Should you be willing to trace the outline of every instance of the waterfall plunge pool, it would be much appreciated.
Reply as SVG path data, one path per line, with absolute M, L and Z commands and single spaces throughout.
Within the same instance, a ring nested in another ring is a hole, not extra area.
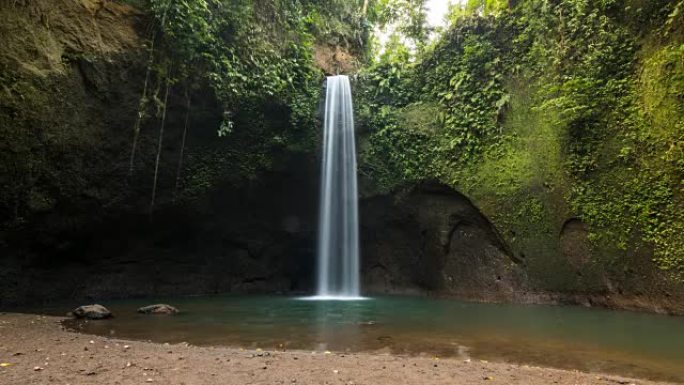
M 113 337 L 174 343 L 187 342 L 193 345 L 317 351 L 372 352 L 480 359 L 614 374 L 660 380 L 684 382 L 684 317 L 676 317 L 565 306 L 548 306 L 481 304 L 442 299 L 407 297 L 375 297 L 357 301 L 314 301 L 282 296 L 212 296 L 169 299 L 113 301 L 105 305 L 117 315 L 114 319 L 102 321 L 67 321 L 68 328 L 81 332 Z M 136 314 L 136 308 L 155 302 L 169 303 L 178 307 L 182 312 L 175 316 L 150 316 Z

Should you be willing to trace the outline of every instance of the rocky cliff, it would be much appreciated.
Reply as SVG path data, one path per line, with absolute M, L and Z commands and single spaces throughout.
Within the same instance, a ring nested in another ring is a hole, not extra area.
M 91 0 L 25 1 L 0 3 L 0 85 L 0 184 L 0 307 L 58 300 L 241 292 L 312 292 L 314 278 L 318 182 L 318 159 L 315 151 L 264 146 L 259 136 L 262 125 L 281 126 L 287 112 L 275 103 L 260 107 L 264 122 L 242 122 L 248 128 L 226 139 L 215 135 L 224 113 L 204 83 L 194 87 L 187 169 L 180 184 L 189 179 L 193 186 L 179 194 L 176 170 L 186 112 L 184 90 L 172 87 L 168 103 L 166 135 L 160 156 L 158 203 L 153 213 L 149 211 L 160 111 L 149 111 L 153 117 L 144 122 L 133 172 L 129 170 L 131 143 L 147 65 L 150 20 L 134 8 L 110 1 Z M 503 210 L 492 196 L 468 196 L 436 182 L 405 186 L 384 194 L 368 195 L 361 201 L 362 273 L 365 293 L 405 293 L 455 296 L 472 300 L 571 303 L 676 313 L 684 312 L 682 294 L 662 282 L 659 271 L 650 265 L 649 249 L 633 250 L 610 274 L 592 268 L 587 226 L 560 204 L 550 227 L 530 216 L 511 224 L 491 220 Z M 351 63 L 346 49 L 318 48 L 319 65 L 330 73 Z M 561 201 L 549 192 L 548 202 Z

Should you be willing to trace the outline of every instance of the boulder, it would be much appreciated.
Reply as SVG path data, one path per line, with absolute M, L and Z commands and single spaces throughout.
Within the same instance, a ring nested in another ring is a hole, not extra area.
M 155 304 L 153 305 L 145 306 L 138 309 L 137 312 L 143 314 L 156 314 L 171 315 L 176 314 L 180 311 L 176 308 L 167 304 Z
M 96 320 L 107 319 L 113 317 L 113 314 L 105 307 L 101 305 L 97 304 L 87 305 L 81 306 L 75 309 L 71 314 L 73 316 L 77 318 L 84 319 Z

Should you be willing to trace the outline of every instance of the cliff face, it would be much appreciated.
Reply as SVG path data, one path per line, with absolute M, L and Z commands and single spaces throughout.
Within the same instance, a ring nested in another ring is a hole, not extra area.
M 224 112 L 204 84 L 194 90 L 186 174 L 196 188 L 177 195 L 177 165 L 186 112 L 184 90 L 172 87 L 168 105 L 166 134 L 161 151 L 157 207 L 151 216 L 149 209 L 160 115 L 155 102 L 143 124 L 133 173 L 129 172 L 132 136 L 147 65 L 148 19 L 133 8 L 110 1 L 84 0 L 2 2 L 0 6 L 0 86 L 0 281 L 0 306 L 72 299 L 243 292 L 313 292 L 318 202 L 318 158 L 312 152 L 260 147 L 264 138 L 238 132 L 226 139 L 215 134 Z M 369 293 L 426 293 L 492 301 L 575 303 L 677 313 L 684 312 L 681 289 L 670 284 L 651 263 L 652 250 L 640 247 L 622 253 L 620 263 L 609 269 L 595 263 L 596 251 L 590 246 L 588 225 L 573 215 L 563 198 L 567 187 L 557 172 L 561 161 L 553 140 L 550 148 L 538 149 L 528 146 L 537 135 L 556 134 L 543 118 L 528 110 L 522 90 L 512 98 L 504 129 L 517 131 L 517 141 L 509 160 L 524 159 L 524 171 L 511 162 L 487 161 L 473 175 L 489 182 L 492 173 L 506 167 L 513 183 L 484 183 L 463 193 L 437 183 L 424 183 L 387 194 L 367 197 L 361 201 L 362 271 L 364 290 Z M 677 90 L 657 88 L 668 62 L 655 61 L 663 53 L 655 49 L 643 72 L 644 99 L 651 105 L 671 105 L 676 109 Z M 331 73 L 358 68 L 345 49 L 325 47 L 316 52 L 320 67 Z M 258 132 L 263 125 L 282 126 L 284 113 L 275 104 L 262 106 L 264 122 L 247 122 L 245 132 Z M 506 192 L 520 184 L 524 199 L 502 199 Z M 248 170 L 236 169 L 236 158 L 251 166 Z M 261 155 L 266 151 L 270 157 L 266 163 Z
M 525 0 L 510 10 L 483 16 L 480 12 L 459 17 L 429 50 L 418 54 L 413 64 L 389 55 L 359 80 L 364 105 L 359 114 L 367 135 L 361 147 L 360 165 L 367 195 L 434 178 L 467 197 L 498 231 L 510 255 L 521 262 L 526 284 L 515 294 L 535 300 L 563 301 L 681 313 L 684 290 L 681 273 L 684 268 L 682 170 L 683 89 L 681 60 L 683 3 L 664 0 L 640 1 L 590 2 Z
M 112 2 L 85 1 L 29 1 L 3 2 L 0 6 L 2 40 L 0 44 L 0 75 L 3 96 L 0 102 L 0 184 L 0 208 L 2 264 L 0 279 L 3 283 L 3 304 L 18 301 L 15 291 L 20 281 L 40 282 L 40 278 L 28 266 L 49 268 L 60 265 L 62 259 L 54 257 L 60 253 L 73 254 L 77 233 L 82 232 L 125 192 L 123 163 L 126 156 L 123 149 L 132 125 L 142 71 L 143 42 L 137 31 L 142 29 L 142 16 L 133 9 Z
M 2 227 L 7 231 L 34 220 L 47 227 L 51 213 L 58 212 L 74 217 L 81 215 L 92 216 L 93 212 L 83 208 L 91 203 L 94 210 L 116 201 L 123 193 L 125 148 L 133 122 L 142 75 L 143 40 L 136 31 L 142 29 L 141 15 L 131 8 L 109 2 L 87 1 L 19 1 L 0 4 L 0 14 L 3 18 L 0 63 L 3 95 L 0 108 L 0 127 L 2 131 L 0 167 L 3 188 L 0 194 L 0 208 Z
M 311 226 L 316 207 L 314 158 L 285 150 L 272 150 L 273 164 L 255 180 L 253 176 L 261 166 L 254 138 L 236 132 L 228 139 L 217 138 L 216 131 L 223 113 L 205 84 L 194 90 L 183 175 L 176 174 L 186 113 L 186 99 L 180 86 L 170 89 L 164 140 L 161 150 L 155 212 L 149 212 L 161 111 L 156 100 L 143 121 L 133 170 L 129 170 L 133 132 L 147 67 L 150 20 L 133 8 L 109 1 L 4 1 L 0 7 L 2 40 L 0 44 L 0 77 L 3 95 L 0 105 L 0 184 L 0 263 L 0 306 L 75 298 L 129 297 L 156 294 L 192 294 L 234 291 L 288 291 L 309 288 L 313 232 Z M 254 122 L 248 131 L 285 121 L 278 106 L 262 106 L 268 113 L 267 122 Z M 255 160 L 246 171 L 232 166 L 234 158 L 248 164 L 252 156 Z M 157 79 L 150 79 L 150 88 L 159 87 Z

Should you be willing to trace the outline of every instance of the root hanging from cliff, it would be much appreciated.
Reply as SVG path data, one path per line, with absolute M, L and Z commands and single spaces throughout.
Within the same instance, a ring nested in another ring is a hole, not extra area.
M 155 35 L 153 34 L 150 43 L 150 50 L 143 87 L 142 95 L 139 102 L 136 119 L 134 125 L 134 134 L 132 143 L 128 174 L 129 176 L 133 174 L 137 146 L 140 133 L 141 123 L 144 118 L 147 105 L 147 96 L 149 81 L 154 60 L 154 49 Z
M 184 152 L 188 130 L 191 107 L 191 100 L 188 89 L 186 84 L 185 94 L 186 102 L 186 112 L 180 150 L 177 169 L 176 174 L 174 190 L 173 197 L 174 201 L 177 199 L 181 176 L 183 164 Z
M 156 196 L 158 177 L 159 166 L 162 148 L 164 131 L 166 120 L 167 107 L 168 103 L 168 98 L 171 80 L 167 74 L 166 82 L 166 86 L 163 104 L 163 109 L 161 122 L 158 141 L 157 151 L 155 165 L 154 178 L 151 201 L 149 210 L 151 215 L 154 208 Z
M 128 176 L 133 175 L 137 147 L 140 133 L 141 123 L 144 118 L 147 105 L 147 92 L 151 73 L 154 63 L 155 43 L 157 35 L 156 31 L 151 34 L 149 53 L 142 95 L 139 103 L 136 120 L 134 126 L 134 134 L 131 151 Z M 166 17 L 169 5 L 168 4 L 164 11 L 161 22 L 162 31 L 166 21 Z

